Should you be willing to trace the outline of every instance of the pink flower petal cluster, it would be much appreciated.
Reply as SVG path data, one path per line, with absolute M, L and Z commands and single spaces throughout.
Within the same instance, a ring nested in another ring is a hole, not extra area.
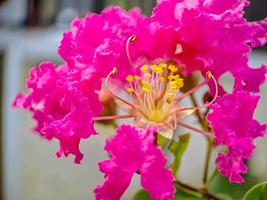
M 226 94 L 220 86 L 220 95 L 225 95 L 218 99 L 216 104 L 212 107 L 213 113 L 209 115 L 208 119 L 215 134 L 215 138 L 217 145 L 222 144 L 228 146 L 228 153 L 220 153 L 217 158 L 216 162 L 221 173 L 229 178 L 231 182 L 244 182 L 240 174 L 246 172 L 247 168 L 244 163 L 244 159 L 248 159 L 254 150 L 253 141 L 256 137 L 261 136 L 266 132 L 266 125 L 260 125 L 257 121 L 253 119 L 253 114 L 259 98 L 252 95 L 250 92 L 254 93 L 259 92 L 260 85 L 265 82 L 267 67 L 263 65 L 259 68 L 251 68 L 248 64 L 249 54 L 253 48 L 264 45 L 267 40 L 267 19 L 255 22 L 249 22 L 243 17 L 245 7 L 249 6 L 249 2 L 245 0 L 228 0 L 224 1 L 214 0 L 160 0 L 153 13 L 152 19 L 156 22 L 160 24 L 162 28 L 170 27 L 177 32 L 183 52 L 175 57 L 180 63 L 184 65 L 185 73 L 189 74 L 195 71 L 201 71 L 203 75 L 210 70 L 214 76 L 219 79 L 225 72 L 230 72 L 234 78 L 233 94 Z M 211 93 L 213 93 L 213 89 L 211 86 Z M 244 116 L 244 121 L 240 120 Z M 167 10 L 170 12 L 163 12 Z
M 54 138 L 58 140 L 60 147 L 57 153 L 58 158 L 63 154 L 66 156 L 70 154 L 75 155 L 75 162 L 79 164 L 83 156 L 79 149 L 79 144 L 81 139 L 85 139 L 96 133 L 93 126 L 92 117 L 100 114 L 102 110 L 102 106 L 98 100 L 97 94 L 94 93 L 94 90 L 99 90 L 99 84 L 95 83 L 100 80 L 93 73 L 80 70 L 81 71 L 70 70 L 66 64 L 58 67 L 49 62 L 43 62 L 37 67 L 32 68 L 29 74 L 29 78 L 26 83 L 26 87 L 30 89 L 27 95 L 19 93 L 13 104 L 14 106 L 26 109 L 33 113 L 33 118 L 37 121 L 37 125 L 35 131 L 39 132 L 43 137 L 49 140 Z
M 166 163 L 166 158 L 161 149 L 154 144 L 155 140 L 154 134 L 155 134 L 158 128 L 139 129 L 131 125 L 122 125 L 118 128 L 116 136 L 107 142 L 105 149 L 110 155 L 110 160 L 101 161 L 99 164 L 100 170 L 105 173 L 105 178 L 104 183 L 98 186 L 95 190 L 96 200 L 107 200 L 105 199 L 115 200 L 119 199 L 123 194 L 129 185 L 134 174 L 139 173 L 141 177 L 141 184 L 143 187 L 150 195 L 153 200 L 168 200 L 172 199 L 175 193 L 175 188 L 173 185 L 174 178 L 171 171 L 165 167 Z
M 259 100 L 259 96 L 255 96 L 247 92 L 236 92 L 231 94 L 227 94 L 222 97 L 218 99 L 216 103 L 212 105 L 212 112 L 208 114 L 207 118 L 210 123 L 211 128 L 214 130 L 215 137 L 215 141 L 217 145 L 225 145 L 227 148 L 227 152 L 219 153 L 217 158 L 216 163 L 221 174 L 228 177 L 231 182 L 242 183 L 244 180 L 240 173 L 247 173 L 247 167 L 244 162 L 244 159 L 248 159 L 251 157 L 252 153 L 255 148 L 254 144 L 254 140 L 258 137 L 263 136 L 266 132 L 267 126 L 261 124 L 253 118 L 254 111 L 256 107 Z
M 248 65 L 248 56 L 252 49 L 267 43 L 267 19 L 255 22 L 249 22 L 243 17 L 244 9 L 250 4 L 245 0 L 158 0 L 151 17 L 143 16 L 137 8 L 127 12 L 119 7 L 109 7 L 100 14 L 88 14 L 84 18 L 73 20 L 71 31 L 65 32 L 58 51 L 65 63 L 57 67 L 49 62 L 45 62 L 31 69 L 26 85 L 29 90 L 27 94 L 19 93 L 13 105 L 30 111 L 37 122 L 35 130 L 48 140 L 57 139 L 60 145 L 57 156 L 73 154 L 76 163 L 80 163 L 83 155 L 79 148 L 80 141 L 96 134 L 94 127 L 94 118 L 100 116 L 103 109 L 97 93 L 102 87 L 104 78 L 116 67 L 117 71 L 116 78 L 121 84 L 127 75 L 138 74 L 137 68 L 144 64 L 151 65 L 155 63 L 174 63 L 181 68 L 184 77 L 199 70 L 204 76 L 210 70 L 217 80 L 225 73 L 229 72 L 233 75 L 235 82 L 232 93 L 228 94 L 220 87 L 220 97 L 215 104 L 211 107 L 213 111 L 207 116 L 214 133 L 216 145 L 225 145 L 229 151 L 218 155 L 216 162 L 221 173 L 229 178 L 231 182 L 243 182 L 242 174 L 248 170 L 243 160 L 250 157 L 254 149 L 253 140 L 266 132 L 266 125 L 262 125 L 252 117 L 259 98 L 251 93 L 257 93 L 261 84 L 265 82 L 266 67 L 252 68 Z M 115 137 L 107 142 L 106 149 L 112 159 L 99 163 L 100 170 L 105 173 L 105 181 L 95 189 L 96 199 L 119 199 L 129 184 L 134 173 L 139 172 L 141 176 L 141 184 L 153 199 L 172 199 L 175 190 L 172 184 L 173 178 L 170 171 L 165 168 L 166 160 L 162 152 L 154 143 L 154 137 L 155 127 L 144 130 L 128 125 L 122 125 L 118 130 Z M 134 42 L 128 39 L 135 35 Z M 214 88 L 210 85 L 211 93 L 214 93 Z
M 134 34 L 138 30 L 140 26 L 145 26 L 147 20 L 146 17 L 142 16 L 139 9 L 134 9 L 128 12 L 124 11 L 121 7 L 114 7 L 105 8 L 100 15 L 92 13 L 93 14 L 87 14 L 83 19 L 75 19 L 72 23 L 72 27 L 70 31 L 65 33 L 58 51 L 61 56 L 69 64 L 79 68 L 87 67 L 95 70 L 104 77 L 111 71 L 114 66 L 119 68 L 117 77 L 121 77 L 123 78 L 130 73 L 134 71 L 134 68 L 130 64 L 126 54 L 125 45 L 129 37 Z M 134 52 L 130 53 L 134 56 Z
M 248 22 L 243 16 L 245 7 L 249 6 L 249 2 L 245 0 L 228 0 L 224 1 L 214 0 L 160 0 L 157 7 L 154 10 L 152 18 L 153 21 L 160 24 L 160 29 L 170 27 L 176 32 L 183 50 L 183 52 L 175 57 L 176 60 L 185 66 L 185 72 L 189 73 L 200 70 L 204 76 L 207 71 L 211 71 L 215 77 L 219 77 L 226 72 L 230 72 L 233 76 L 235 80 L 235 84 L 234 89 L 245 89 L 254 92 L 258 92 L 260 84 L 263 82 L 266 70 L 265 66 L 259 69 L 253 69 L 248 66 L 248 55 L 253 47 L 264 45 L 267 40 L 267 19 L 255 22 Z M 254 79 L 246 77 L 247 72 L 253 75 Z M 255 79 L 259 81 L 254 82 Z

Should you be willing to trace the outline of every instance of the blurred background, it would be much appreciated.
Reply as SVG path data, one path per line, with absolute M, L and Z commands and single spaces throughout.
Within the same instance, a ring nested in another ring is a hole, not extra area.
M 75 165 L 72 158 L 56 159 L 54 153 L 57 148 L 56 142 L 49 143 L 32 134 L 31 127 L 35 124 L 28 113 L 11 109 L 10 104 L 18 91 L 25 91 L 24 84 L 30 66 L 36 65 L 43 60 L 50 60 L 59 64 L 61 60 L 57 54 L 57 49 L 62 33 L 69 29 L 69 23 L 77 16 L 82 16 L 87 12 L 99 12 L 108 5 L 120 5 L 127 9 L 136 6 L 140 6 L 145 14 L 150 14 L 155 2 L 154 0 L 29 0 L 0 0 L 0 113 L 0 199 L 7 200 L 52 200 L 56 199 L 73 200 L 93 199 L 93 187 L 102 181 L 103 176 L 98 172 L 97 161 L 107 158 L 103 150 L 105 136 L 96 137 L 82 143 L 82 151 L 86 153 L 82 165 Z M 250 172 L 247 178 L 247 185 L 241 186 L 230 186 L 225 179 L 218 178 L 214 184 L 214 190 L 226 190 L 238 199 L 241 191 L 245 190 L 257 181 L 267 180 L 267 138 L 258 141 L 258 148 L 253 158 L 250 162 Z M 185 156 L 180 175 L 182 179 L 196 185 L 200 184 L 201 172 L 201 164 L 205 154 L 205 141 L 196 134 Z M 248 20 L 255 20 L 267 17 L 267 0 L 254 0 L 251 7 L 246 13 Z M 267 123 L 267 85 L 262 85 L 262 98 L 256 116 L 261 122 Z M 267 47 L 253 51 L 251 58 L 251 64 L 256 67 L 263 63 L 267 64 Z M 134 177 L 133 183 L 123 199 L 131 199 L 136 189 L 140 187 L 138 177 Z M 224 76 L 222 81 L 226 88 L 231 86 L 233 82 L 230 76 Z M 200 159 L 192 159 L 195 155 Z M 114 131 L 110 128 L 109 134 Z

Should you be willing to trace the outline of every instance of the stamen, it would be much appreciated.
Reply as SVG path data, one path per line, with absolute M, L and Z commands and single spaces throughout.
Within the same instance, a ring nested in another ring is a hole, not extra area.
M 126 45 L 126 52 L 128 60 L 131 66 L 133 67 L 133 63 L 130 55 L 130 49 L 129 51 L 130 42 L 134 42 L 136 40 L 137 36 L 135 35 L 130 36 L 127 40 Z
M 103 121 L 108 120 L 121 119 L 134 118 L 134 116 L 130 115 L 116 115 L 112 116 L 104 116 L 91 118 L 95 121 Z
M 176 99 L 176 103 L 180 102 L 182 100 L 187 97 L 191 94 L 195 92 L 199 89 L 206 84 L 207 84 L 208 81 L 206 79 L 205 81 L 200 84 L 199 84 L 185 93 L 183 94 L 184 95 Z
M 207 137 L 213 138 L 214 137 L 212 133 L 209 133 L 194 127 L 184 123 L 180 121 L 177 121 L 177 125 L 179 125 L 190 130 L 192 130 L 203 135 Z
M 197 110 L 208 107 L 213 104 L 216 100 L 216 99 L 218 96 L 218 85 L 216 80 L 210 71 L 206 74 L 207 79 L 212 79 L 215 85 L 215 95 L 212 100 L 212 101 L 209 102 L 204 104 L 204 105 L 199 106 L 195 107 L 187 107 L 184 109 L 189 110 L 194 110 L 199 109 Z
M 126 104 L 130 106 L 135 109 L 137 108 L 132 104 L 119 97 L 110 90 L 108 86 L 108 83 L 111 76 L 117 73 L 117 69 L 115 66 L 113 69 L 108 75 L 105 80 L 105 86 L 110 95 L 116 99 L 117 99 Z
M 208 107 L 213 104 L 216 100 L 218 96 L 218 86 L 217 82 L 215 78 L 209 70 L 206 75 L 209 80 L 211 78 L 213 81 L 215 85 L 215 94 L 213 100 L 212 98 L 212 102 L 211 100 L 207 105 L 206 103 L 206 107 Z

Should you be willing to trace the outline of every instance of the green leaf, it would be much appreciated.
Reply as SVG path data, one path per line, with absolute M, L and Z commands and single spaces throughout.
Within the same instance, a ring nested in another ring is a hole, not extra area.
M 198 196 L 188 193 L 185 191 L 184 191 L 177 189 L 176 194 L 174 200 L 204 200 L 204 198 L 200 196 Z
M 179 140 L 177 143 L 174 139 L 170 145 L 169 149 L 174 155 L 174 161 L 170 166 L 173 170 L 173 175 L 176 176 L 176 174 L 179 169 L 181 162 L 183 156 L 188 146 L 190 139 L 191 134 L 186 134 L 179 136 Z
M 251 188 L 244 196 L 242 200 L 266 200 L 267 198 L 267 182 L 262 182 L 264 183 L 260 183 Z
M 146 191 L 142 190 L 141 190 L 139 191 L 135 194 L 135 195 L 132 200 L 151 200 L 150 196 L 149 195 Z
M 225 194 L 231 197 L 233 198 L 231 199 L 237 200 L 235 199 L 241 200 L 246 192 L 247 191 L 254 185 L 257 183 L 258 183 L 258 179 L 255 177 L 248 174 L 244 175 L 245 181 L 243 184 L 238 184 L 230 183 L 227 177 L 221 176 L 217 171 L 216 173 L 215 171 L 214 176 L 210 182 L 209 181 L 208 187 L 209 191 L 216 195 L 219 194 Z
M 157 141 L 156 141 L 158 146 L 159 146 L 163 147 L 166 142 L 167 139 L 164 137 L 159 133 L 157 135 Z
M 219 193 L 221 194 L 216 194 L 216 198 L 217 197 L 223 200 L 234 200 L 232 197 L 226 194 Z

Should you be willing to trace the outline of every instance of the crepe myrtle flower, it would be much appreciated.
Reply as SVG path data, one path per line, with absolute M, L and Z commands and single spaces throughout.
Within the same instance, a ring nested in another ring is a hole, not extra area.
M 166 158 L 160 146 L 157 146 L 157 138 L 159 134 L 172 141 L 174 131 L 180 127 L 199 133 L 206 137 L 211 144 L 216 146 L 224 145 L 228 151 L 217 154 L 216 164 L 220 173 L 228 177 L 230 182 L 240 183 L 244 181 L 242 174 L 248 172 L 244 160 L 250 158 L 255 148 L 254 139 L 264 135 L 266 131 L 266 125 L 258 122 L 253 115 L 260 98 L 257 94 L 261 84 L 265 82 L 266 67 L 252 68 L 248 65 L 248 56 L 252 49 L 265 44 L 267 40 L 267 19 L 249 23 L 243 16 L 244 8 L 250 5 L 246 0 L 159 0 L 150 17 L 143 16 L 137 8 L 125 12 L 121 7 L 108 7 L 99 14 L 88 14 L 83 18 L 78 18 L 73 21 L 71 30 L 64 34 L 58 52 L 65 61 L 63 65 L 57 66 L 47 61 L 31 69 L 26 85 L 29 90 L 27 94 L 18 93 L 13 105 L 30 111 L 37 122 L 35 129 L 43 138 L 50 140 L 55 139 L 59 140 L 59 149 L 56 154 L 58 157 L 71 154 L 75 156 L 75 163 L 80 163 L 83 155 L 79 148 L 80 141 L 98 133 L 94 128 L 94 122 L 119 119 L 132 119 L 132 124 L 119 124 L 116 135 L 107 141 L 105 148 L 111 159 L 99 162 L 100 171 L 105 173 L 105 181 L 95 189 L 96 199 L 119 199 L 127 188 L 134 173 L 141 174 L 141 184 L 153 199 L 172 199 L 175 193 L 174 183 L 175 178 L 166 164 Z M 207 84 L 209 99 L 199 106 L 194 100 L 194 106 L 183 106 L 182 102 L 196 93 Z M 232 89 L 228 94 L 219 83 L 220 77 L 227 72 L 231 73 L 235 81 Z M 102 115 L 106 99 L 114 101 L 123 114 Z M 185 117 L 196 114 L 203 129 L 188 124 Z M 192 79 L 195 72 L 200 72 L 203 78 L 199 80 Z

